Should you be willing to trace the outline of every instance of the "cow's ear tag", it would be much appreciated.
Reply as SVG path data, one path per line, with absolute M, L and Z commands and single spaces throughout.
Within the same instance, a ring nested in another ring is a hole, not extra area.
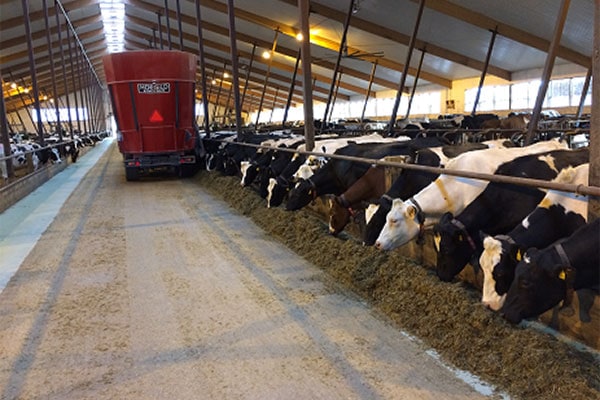
M 517 261 L 521 261 L 522 257 L 521 251 L 519 249 L 516 254 L 516 259 Z
M 260 171 L 260 169 L 258 166 L 256 170 L 258 171 L 256 172 Z
M 566 275 L 565 270 L 561 270 L 559 273 L 558 278 L 561 280 L 566 280 Z
M 458 237 L 459 241 L 463 241 L 463 235 L 459 235 Z

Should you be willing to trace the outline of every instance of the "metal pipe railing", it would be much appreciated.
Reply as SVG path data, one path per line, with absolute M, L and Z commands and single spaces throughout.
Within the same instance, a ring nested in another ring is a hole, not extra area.
M 493 182 L 515 184 L 523 186 L 563 191 L 600 198 L 600 187 L 592 186 L 561 183 L 536 179 L 526 178 L 504 175 L 487 174 L 469 171 L 457 170 L 406 163 L 386 161 L 379 159 L 371 159 L 360 157 L 332 154 L 310 151 L 302 151 L 280 147 L 266 146 L 240 142 L 235 142 L 232 144 L 262 149 L 266 149 L 296 153 L 304 155 L 322 157 L 364 163 L 374 166 L 378 166 L 391 167 L 456 176 Z M 206 139 L 226 143 L 233 143 L 227 141 L 214 139 Z

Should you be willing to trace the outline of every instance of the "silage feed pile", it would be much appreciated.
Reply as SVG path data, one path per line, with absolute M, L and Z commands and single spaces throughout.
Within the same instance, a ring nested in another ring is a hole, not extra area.
M 518 399 L 569 399 L 578 400 L 600 399 L 600 368 L 594 355 L 579 351 L 548 334 L 518 326 L 512 326 L 495 313 L 486 309 L 480 302 L 478 292 L 460 283 L 445 283 L 440 281 L 432 270 L 423 267 L 393 252 L 382 252 L 366 246 L 351 238 L 342 239 L 333 237 L 327 233 L 327 225 L 323 219 L 308 210 L 289 212 L 282 208 L 268 209 L 265 202 L 253 189 L 240 187 L 239 178 L 222 176 L 218 173 L 202 171 L 195 178 L 200 185 L 225 201 L 244 215 L 249 217 L 266 232 L 307 260 L 328 273 L 333 279 L 357 294 L 389 318 L 399 328 L 417 337 L 440 354 L 446 360 L 458 368 L 469 371 Z

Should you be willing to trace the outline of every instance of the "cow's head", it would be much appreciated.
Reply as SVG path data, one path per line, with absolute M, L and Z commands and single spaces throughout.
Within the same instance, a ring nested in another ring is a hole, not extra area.
M 276 207 L 280 205 L 283 201 L 286 195 L 290 189 L 289 183 L 286 181 L 284 182 L 283 178 L 278 177 L 269 179 L 267 202 L 267 207 Z
M 436 272 L 439 278 L 443 281 L 449 282 L 460 272 L 469 261 L 475 250 L 473 240 L 460 222 L 454 219 L 453 214 L 448 212 L 443 215 L 438 223 L 433 227 L 434 237 L 434 245 L 437 255 L 437 261 Z
M 480 257 L 479 262 L 484 278 L 483 277 L 482 303 L 494 311 L 498 311 L 503 305 L 506 295 L 514 276 L 514 269 L 517 263 L 517 252 L 515 250 L 515 259 L 508 256 L 513 252 L 508 248 L 513 246 L 507 240 L 494 237 L 480 233 L 483 244 L 483 250 Z M 510 274 L 503 272 L 509 270 L 499 266 L 506 264 L 511 265 Z M 521 257 L 519 252 L 518 257 Z
M 269 194 L 269 190 L 270 180 L 274 178 L 274 173 L 271 167 L 262 167 L 259 172 L 259 194 L 261 198 L 266 199 Z
M 365 210 L 365 223 L 368 224 L 371 220 L 379 208 L 379 204 L 375 203 L 369 203 L 369 204 Z
M 343 230 L 350 220 L 352 215 L 353 211 L 350 205 L 346 202 L 339 196 L 332 196 L 329 200 L 329 230 L 330 234 L 336 236 Z
M 241 183 L 240 181 L 241 186 L 246 186 L 250 185 L 256 176 L 256 175 L 253 176 L 251 181 L 248 175 L 248 170 L 252 168 L 252 167 L 259 168 L 255 165 L 253 165 L 248 161 L 241 161 L 240 164 L 240 171 L 242 176 L 241 179 Z
M 506 320 L 512 323 L 518 323 L 523 319 L 534 317 L 550 309 L 565 298 L 567 286 L 566 281 L 567 273 L 563 264 L 550 255 L 551 251 L 541 251 L 534 248 L 528 250 L 525 256 L 517 265 L 515 272 L 515 277 L 507 293 L 505 301 L 500 311 Z
M 286 210 L 291 211 L 297 210 L 302 208 L 307 205 L 317 197 L 316 187 L 310 179 L 305 180 L 301 178 L 296 185 L 288 194 L 288 200 L 286 204 Z
M 376 247 L 381 250 L 390 250 L 404 244 L 419 235 L 421 229 L 423 216 L 419 214 L 417 206 L 410 201 L 405 202 L 400 199 L 394 199 L 390 210 L 386 217 L 386 222 L 375 243 Z

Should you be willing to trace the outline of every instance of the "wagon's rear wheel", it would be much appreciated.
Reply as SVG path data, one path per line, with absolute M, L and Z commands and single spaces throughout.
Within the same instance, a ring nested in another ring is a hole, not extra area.
M 129 181 L 135 181 L 139 180 L 139 172 L 138 168 L 134 167 L 127 167 L 125 168 L 126 180 Z

